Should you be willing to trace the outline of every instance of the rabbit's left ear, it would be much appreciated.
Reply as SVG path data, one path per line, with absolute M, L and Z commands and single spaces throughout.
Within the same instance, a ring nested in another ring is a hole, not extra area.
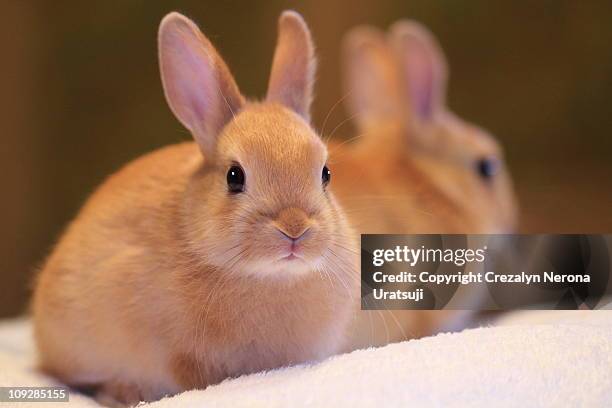
M 316 60 L 314 54 L 314 47 L 308 27 L 300 15 L 292 11 L 286 11 L 281 14 L 278 24 L 278 40 L 274 55 L 266 100 L 280 103 L 296 112 L 308 121 L 310 120 L 310 106 L 312 101 L 314 77 L 316 66 Z
M 447 64 L 443 52 L 431 32 L 420 24 L 414 21 L 402 20 L 393 24 L 390 30 L 390 43 L 399 60 L 406 89 L 406 94 L 410 107 L 411 115 L 420 120 L 428 120 L 444 107 L 446 90 L 447 75 Z

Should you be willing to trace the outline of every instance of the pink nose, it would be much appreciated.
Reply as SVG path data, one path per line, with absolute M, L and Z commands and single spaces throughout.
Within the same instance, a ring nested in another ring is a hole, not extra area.
M 289 233 L 277 227 L 278 231 L 284 236 L 290 240 L 294 242 L 296 242 L 305 236 L 307 232 L 308 232 L 310 228 L 308 227 L 302 230 L 301 232 L 297 233 Z
M 293 207 L 286 208 L 279 212 L 274 224 L 281 234 L 294 242 L 304 237 L 310 228 L 311 222 L 307 214 L 303 210 Z

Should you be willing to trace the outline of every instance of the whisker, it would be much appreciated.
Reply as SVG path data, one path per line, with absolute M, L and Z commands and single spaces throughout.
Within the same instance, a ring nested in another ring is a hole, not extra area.
M 328 112 L 325 118 L 322 126 L 321 133 L 323 136 L 327 122 L 331 115 L 331 114 L 339 104 L 343 102 L 352 92 L 353 91 L 349 91 L 344 95 L 339 99 L 339 100 L 334 103 Z M 326 141 L 326 142 L 330 139 L 327 139 Z
M 345 124 L 356 117 L 360 115 L 357 114 L 354 114 L 343 120 L 334 128 L 330 134 L 326 139 L 326 141 L 328 141 L 332 138 L 336 131 L 340 128 Z

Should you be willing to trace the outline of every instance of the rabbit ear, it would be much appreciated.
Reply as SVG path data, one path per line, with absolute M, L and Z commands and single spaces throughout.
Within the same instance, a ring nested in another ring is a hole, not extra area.
M 314 77 L 316 66 L 316 60 L 314 54 L 314 47 L 309 30 L 303 19 L 298 13 L 291 11 L 286 11 L 281 14 L 278 23 L 278 40 L 274 55 L 267 94 L 268 101 L 281 103 L 299 114 L 307 120 L 310 120 L 310 107 L 312 99 Z
M 204 154 L 208 157 L 214 154 L 217 136 L 221 130 L 244 104 L 244 100 L 229 70 L 213 46 L 193 22 L 181 14 L 174 12 L 165 16 L 160 25 L 158 39 L 161 77 L 167 102 L 177 118 L 192 134 Z
M 343 44 L 343 59 L 346 94 L 348 106 L 351 115 L 362 129 L 374 124 L 405 117 L 406 106 L 402 91 L 401 77 L 394 54 L 387 44 L 383 33 L 372 27 L 363 26 L 352 29 L 345 37 Z
M 430 31 L 420 24 L 413 21 L 404 20 L 394 23 L 390 30 L 390 43 L 399 59 L 411 111 L 418 119 L 428 120 L 444 107 L 445 101 L 447 74 L 447 64 L 442 50 Z

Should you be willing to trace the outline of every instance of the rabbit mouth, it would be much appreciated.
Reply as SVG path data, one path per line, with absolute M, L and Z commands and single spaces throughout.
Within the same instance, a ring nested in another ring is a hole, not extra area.
M 278 259 L 278 261 L 285 262 L 295 262 L 297 261 L 306 262 L 304 258 L 298 253 L 291 251 L 291 252 L 285 255 Z
M 285 267 L 298 268 L 300 269 L 305 268 L 310 269 L 316 264 L 316 260 L 312 258 L 298 249 L 299 250 L 289 250 L 280 256 L 275 259 L 274 263 L 278 266 Z

